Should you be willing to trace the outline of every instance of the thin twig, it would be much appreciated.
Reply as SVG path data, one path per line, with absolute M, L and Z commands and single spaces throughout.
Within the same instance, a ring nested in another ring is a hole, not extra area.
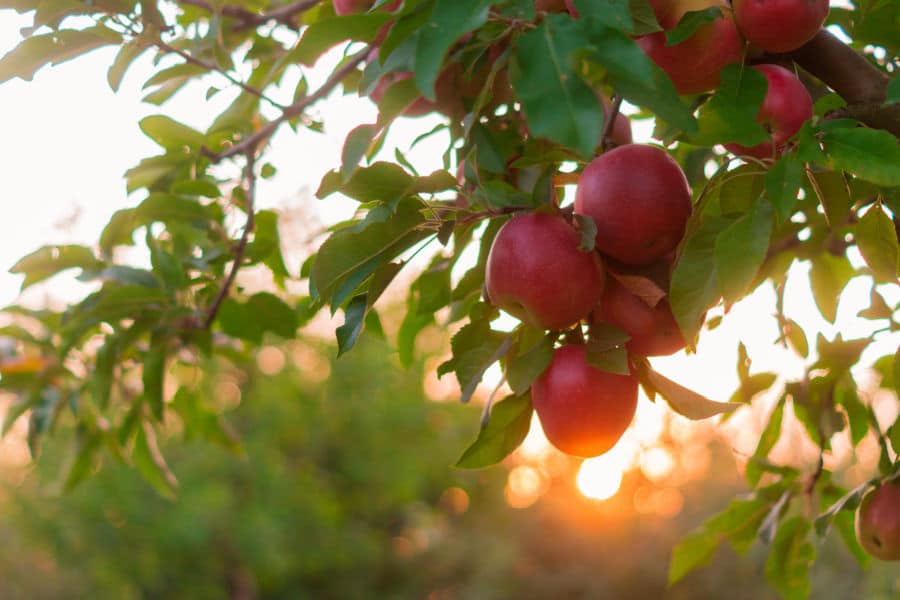
M 215 64 L 207 62 L 192 55 L 161 40 L 157 40 L 153 43 L 159 48 L 167 52 L 175 53 L 189 63 L 199 66 L 209 71 L 216 72 L 224 76 L 230 82 L 245 91 L 267 102 L 277 109 L 284 110 L 284 106 L 267 97 L 262 91 L 247 84 L 236 78 Z
M 368 46 L 360 52 L 353 56 L 330 76 L 317 90 L 284 109 L 281 115 L 238 143 L 220 153 L 216 153 L 204 148 L 200 150 L 212 160 L 216 162 L 241 154 L 245 154 L 249 148 L 257 148 L 274 133 L 277 128 L 284 122 L 302 114 L 307 107 L 325 96 L 363 62 L 372 48 Z
M 604 151 L 607 149 L 612 133 L 615 121 L 618 115 L 622 101 L 622 97 L 617 94 L 613 95 L 611 104 L 607 113 L 601 137 L 601 150 Z
M 820 451 L 816 469 L 812 475 L 805 489 L 805 493 L 810 496 L 813 492 L 816 484 L 822 475 L 824 468 L 824 450 L 820 446 Z
M 246 162 L 244 177 L 247 183 L 246 194 L 246 207 L 247 217 L 240 240 L 234 249 L 234 254 L 231 268 L 226 278 L 222 283 L 218 292 L 207 312 L 203 327 L 207 329 L 212 325 L 223 302 L 228 295 L 237 275 L 244 257 L 249 238 L 255 227 L 254 204 L 256 181 L 255 171 L 256 147 L 249 147 L 246 152 Z

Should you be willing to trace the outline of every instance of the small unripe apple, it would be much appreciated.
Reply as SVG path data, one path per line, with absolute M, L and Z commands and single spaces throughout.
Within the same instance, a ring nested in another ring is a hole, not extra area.
M 734 17 L 737 27 L 745 39 L 758 48 L 773 53 L 789 52 L 798 48 L 814 37 L 824 23 L 829 11 L 829 0 L 733 0 Z
M 858 539 L 864 550 L 874 557 L 886 561 L 900 561 L 900 480 L 894 480 L 882 484 L 878 487 L 866 493 L 858 509 L 856 517 L 856 530 Z
M 592 322 L 604 322 L 612 324 L 626 332 L 631 337 L 626 346 L 629 352 L 639 356 L 659 356 L 670 355 L 685 348 L 686 343 L 674 317 L 667 299 L 661 299 L 653 308 L 639 297 L 634 295 L 612 276 L 606 280 L 604 293 L 600 303 L 592 314 Z
M 540 329 L 561 330 L 569 327 L 588 315 L 603 293 L 604 271 L 596 253 L 579 250 L 580 236 L 563 218 L 547 214 L 521 214 L 514 217 L 501 228 L 494 240 L 487 260 L 485 278 L 487 294 L 494 305 L 527 323 Z
M 633 375 L 619 375 L 600 370 L 587 363 L 584 345 L 566 345 L 557 349 L 549 366 L 532 384 L 532 403 L 547 439 L 561 451 L 575 456 L 590 457 L 605 453 L 617 443 L 634 418 L 637 402 L 638 381 Z
M 660 259 L 676 248 L 682 237 L 691 211 L 691 191 L 685 175 L 677 163 L 665 151 L 652 146 L 631 144 L 616 148 L 599 156 L 587 166 L 579 177 L 574 208 L 576 213 L 591 216 L 597 225 L 596 247 L 602 252 L 628 265 L 644 265 Z
M 757 116 L 757 121 L 771 131 L 771 140 L 749 148 L 738 144 L 726 144 L 725 148 L 738 156 L 751 156 L 759 159 L 774 158 L 788 140 L 801 129 L 802 125 L 813 116 L 813 106 L 811 96 L 801 81 L 790 71 L 777 65 L 765 64 L 752 67 L 765 75 L 768 83 L 767 92 Z
M 711 90 L 718 86 L 721 69 L 728 64 L 743 62 L 743 44 L 726 3 L 722 0 L 692 0 L 679 3 L 664 9 L 660 8 L 656 12 L 660 25 L 666 30 L 673 29 L 686 12 L 700 10 L 713 6 L 722 6 L 723 16 L 710 23 L 703 24 L 687 39 L 673 46 L 667 46 L 665 32 L 658 32 L 637 38 L 637 43 L 644 51 L 671 79 L 680 94 L 695 94 Z

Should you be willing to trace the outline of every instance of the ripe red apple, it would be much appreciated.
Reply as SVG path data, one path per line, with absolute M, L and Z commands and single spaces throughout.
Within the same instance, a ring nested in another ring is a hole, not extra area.
M 653 308 L 633 294 L 611 275 L 606 281 L 604 293 L 600 303 L 592 313 L 592 322 L 607 322 L 625 331 L 631 338 L 626 344 L 628 352 L 640 356 L 659 356 L 670 355 L 686 347 L 686 343 L 669 305 L 668 300 L 662 299 Z
M 633 375 L 618 375 L 600 370 L 586 363 L 584 345 L 565 345 L 556 350 L 550 365 L 532 384 L 532 403 L 547 439 L 560 450 L 568 454 L 584 457 L 597 456 L 610 450 L 619 440 L 634 418 L 637 402 L 638 381 Z
M 749 148 L 736 144 L 726 144 L 725 148 L 737 155 L 750 156 L 761 159 L 775 157 L 789 139 L 800 130 L 804 122 L 812 118 L 813 114 L 812 100 L 808 91 L 799 79 L 790 71 L 777 65 L 765 64 L 752 67 L 764 74 L 768 82 L 768 89 L 756 120 L 772 133 L 771 140 Z
M 366 12 L 374 4 L 374 0 L 333 0 L 333 6 L 335 14 L 341 16 Z
M 604 272 L 596 253 L 579 251 L 580 235 L 561 217 L 547 214 L 521 214 L 514 217 L 501 228 L 494 241 L 487 260 L 485 279 L 487 293 L 493 305 L 540 329 L 561 330 L 567 328 L 588 315 L 603 293 Z
M 900 560 L 900 480 L 894 480 L 882 484 L 878 487 L 866 493 L 858 509 L 856 517 L 856 528 L 858 540 L 863 548 L 870 554 L 876 558 L 887 561 L 895 561 Z
M 681 168 L 666 152 L 653 146 L 630 144 L 609 151 L 594 159 L 580 175 L 575 198 L 575 213 L 592 216 L 597 226 L 596 246 L 601 252 L 629 265 L 644 265 L 661 258 L 676 248 L 684 234 L 686 224 L 692 208 L 690 187 Z
M 829 11 L 829 0 L 733 0 L 732 4 L 736 25 L 745 39 L 755 46 L 768 52 L 777 53 L 789 52 L 798 48 L 814 37 L 824 23 Z
M 714 89 L 719 84 L 719 75 L 723 67 L 728 64 L 741 62 L 743 58 L 743 44 L 725 0 L 686 0 L 665 8 L 654 6 L 657 18 L 664 30 L 673 29 L 686 12 L 704 9 L 713 6 L 722 6 L 723 16 L 712 22 L 700 26 L 691 37 L 673 46 L 666 46 L 665 32 L 658 32 L 638 38 L 637 43 L 644 51 L 672 80 L 679 94 L 696 94 Z

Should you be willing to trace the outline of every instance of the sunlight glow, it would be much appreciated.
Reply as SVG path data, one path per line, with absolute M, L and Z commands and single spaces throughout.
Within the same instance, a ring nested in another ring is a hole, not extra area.
M 548 489 L 549 483 L 543 473 L 537 468 L 526 465 L 520 465 L 511 470 L 508 476 L 505 491 L 506 502 L 513 508 L 525 508 L 535 503 Z
M 584 496 L 596 500 L 605 500 L 614 496 L 620 489 L 624 470 L 622 465 L 614 459 L 610 460 L 608 454 L 585 460 L 579 469 L 576 479 L 576 483 L 579 490 Z

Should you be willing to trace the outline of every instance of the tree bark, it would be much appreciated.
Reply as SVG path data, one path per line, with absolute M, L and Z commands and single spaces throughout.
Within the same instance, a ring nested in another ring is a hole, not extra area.
M 823 28 L 811 41 L 787 55 L 802 68 L 826 84 L 848 103 L 843 113 L 874 128 L 885 129 L 900 138 L 900 103 L 885 105 L 889 77 L 869 62 L 869 61 Z

